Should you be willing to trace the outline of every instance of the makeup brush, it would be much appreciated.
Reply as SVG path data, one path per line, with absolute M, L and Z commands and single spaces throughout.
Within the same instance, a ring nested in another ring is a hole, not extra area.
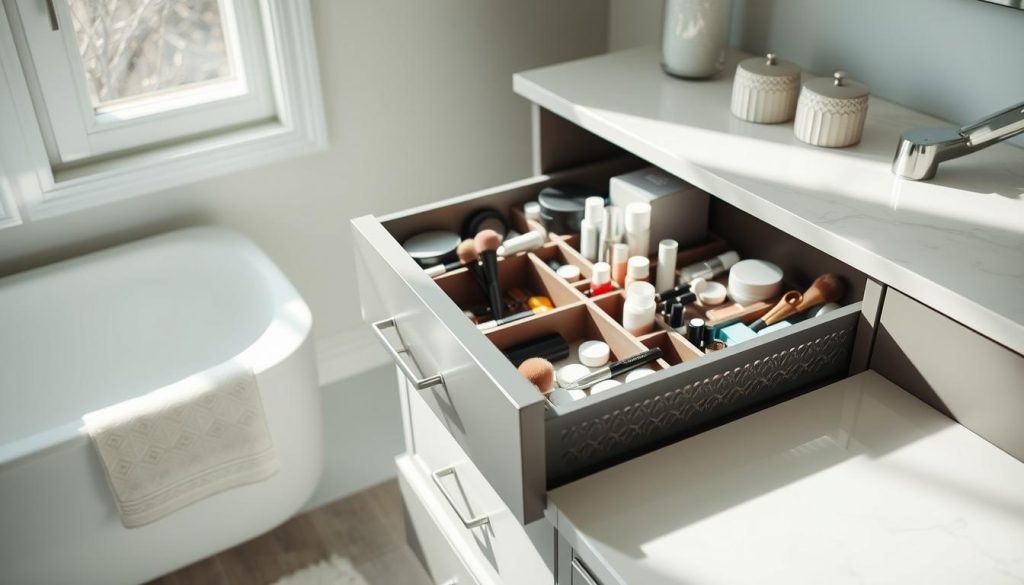
M 424 269 L 428 276 L 434 278 L 468 265 L 470 262 L 475 263 L 478 259 L 475 249 L 475 245 L 471 239 L 461 241 L 456 250 L 456 253 L 459 259 L 457 261 L 434 265 Z
M 792 290 L 785 293 L 779 301 L 765 314 L 749 325 L 750 330 L 756 333 L 765 327 L 782 320 L 796 312 L 796 307 L 802 300 L 802 293 L 796 290 Z
M 553 385 L 555 375 L 553 366 L 548 360 L 538 357 L 526 359 L 517 368 L 520 373 L 542 393 L 546 393 L 550 391 Z
M 802 312 L 812 307 L 829 302 L 837 302 L 845 293 L 845 286 L 840 276 L 832 274 L 826 274 L 819 276 L 803 294 L 802 300 L 796 307 L 796 312 Z
M 789 291 L 782 298 L 769 312 L 750 325 L 750 329 L 755 332 L 789 317 L 803 312 L 810 308 L 824 303 L 837 301 L 845 292 L 845 286 L 839 276 L 832 274 L 826 274 L 818 277 L 804 293 L 796 291 Z
M 565 387 L 565 390 L 584 389 L 598 383 L 628 372 L 657 360 L 664 356 L 661 347 L 655 347 L 598 369 L 593 372 L 582 377 Z
M 480 257 L 487 294 L 490 303 L 493 318 L 497 320 L 503 317 L 501 288 L 498 279 L 497 250 L 501 244 L 501 236 L 493 230 L 485 229 L 477 234 L 474 238 L 475 248 Z
M 483 274 L 479 265 L 479 256 L 476 250 L 475 242 L 469 238 L 461 242 L 457 247 L 456 251 L 460 264 L 466 267 L 479 287 L 484 299 L 487 299 L 489 295 Z

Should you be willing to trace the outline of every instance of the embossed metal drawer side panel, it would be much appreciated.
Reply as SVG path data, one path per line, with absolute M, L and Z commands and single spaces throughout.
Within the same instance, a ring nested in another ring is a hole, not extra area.
M 845 377 L 849 363 L 860 313 L 860 302 L 813 321 L 795 325 L 762 340 L 755 340 L 697 361 L 693 365 L 646 378 L 643 386 L 620 393 L 589 407 L 569 411 L 547 421 L 546 430 L 548 487 L 555 487 L 638 455 L 799 390 Z
M 479 333 L 455 305 L 430 279 L 375 218 L 367 216 L 352 221 L 357 267 L 357 277 L 364 320 L 368 323 L 388 322 L 387 331 L 377 331 L 382 340 L 404 364 L 403 368 L 425 380 L 440 374 L 443 382 L 418 390 L 433 413 L 469 457 L 517 518 L 524 523 L 542 517 L 545 495 L 543 433 L 543 399 L 494 346 L 485 342 Z M 385 333 L 397 338 L 390 342 Z

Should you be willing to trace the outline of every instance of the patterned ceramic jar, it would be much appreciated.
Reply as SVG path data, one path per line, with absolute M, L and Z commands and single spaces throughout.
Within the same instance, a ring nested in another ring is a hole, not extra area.
M 736 117 L 746 121 L 765 124 L 781 123 L 791 120 L 795 114 L 800 88 L 800 69 L 795 64 L 777 59 L 775 54 L 769 53 L 766 58 L 756 57 L 743 60 L 738 64 L 734 79 L 731 103 L 731 111 Z
M 818 78 L 807 81 L 804 85 L 798 103 L 794 128 L 794 134 L 798 139 L 811 145 L 827 147 L 843 147 L 857 144 L 861 139 L 867 111 L 869 91 L 865 85 L 846 78 L 844 72 L 838 70 L 832 78 Z

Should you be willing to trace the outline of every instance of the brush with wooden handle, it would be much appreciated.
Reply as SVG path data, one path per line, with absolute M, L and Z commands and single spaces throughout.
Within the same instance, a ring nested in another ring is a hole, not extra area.
M 793 315 L 801 313 L 812 307 L 828 302 L 837 301 L 845 292 L 845 287 L 839 276 L 832 274 L 826 274 L 818 277 L 804 293 L 796 291 L 790 291 L 784 294 L 781 300 L 767 313 L 749 326 L 752 331 L 756 332 L 766 327 Z

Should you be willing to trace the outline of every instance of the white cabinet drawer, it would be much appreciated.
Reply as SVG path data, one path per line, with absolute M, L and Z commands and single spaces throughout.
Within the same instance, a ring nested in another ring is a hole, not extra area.
M 447 535 L 450 539 L 459 541 L 477 566 L 484 567 L 480 572 L 506 583 L 553 584 L 554 578 L 548 563 L 553 566 L 554 528 L 543 518 L 526 527 L 521 524 L 454 440 L 444 429 L 418 393 L 410 389 L 408 399 L 409 430 L 412 446 L 411 460 L 425 479 L 430 480 L 430 493 L 454 529 Z
M 578 183 L 606 189 L 609 178 L 643 165 L 629 157 L 531 179 L 382 218 L 366 216 L 352 221 L 364 320 L 384 330 L 379 332 L 432 414 L 522 524 L 541 518 L 547 489 L 640 454 L 781 399 L 848 375 L 868 279 L 861 273 L 714 198 L 708 228 L 744 257 L 768 259 L 782 267 L 788 277 L 804 286 L 820 273 L 839 273 L 849 284 L 843 308 L 707 356 L 677 354 L 658 363 L 656 374 L 565 406 L 552 407 L 499 350 L 513 341 L 515 325 L 483 333 L 464 315 L 449 285 L 467 273 L 432 280 L 404 250 L 399 242 L 427 228 L 458 231 L 466 214 L 487 206 L 509 214 L 549 184 Z M 592 301 L 571 290 L 552 313 L 525 320 L 535 332 L 555 331 L 573 319 L 597 321 L 597 327 L 614 327 L 615 299 Z M 668 333 L 626 340 L 627 351 L 642 351 L 646 346 L 665 345 Z M 518 265 L 541 272 L 550 271 L 536 255 L 532 259 L 512 258 L 498 263 L 506 271 Z M 564 253 L 566 243 L 550 243 L 536 254 L 547 255 Z M 720 238 L 700 249 L 722 251 Z
M 399 485 L 405 510 L 407 535 L 410 546 L 415 552 L 436 585 L 465 585 L 480 584 L 458 554 L 454 545 L 447 537 L 438 520 L 439 515 L 437 510 L 432 510 L 430 500 L 421 479 L 413 470 L 411 462 L 405 455 L 397 459 Z

